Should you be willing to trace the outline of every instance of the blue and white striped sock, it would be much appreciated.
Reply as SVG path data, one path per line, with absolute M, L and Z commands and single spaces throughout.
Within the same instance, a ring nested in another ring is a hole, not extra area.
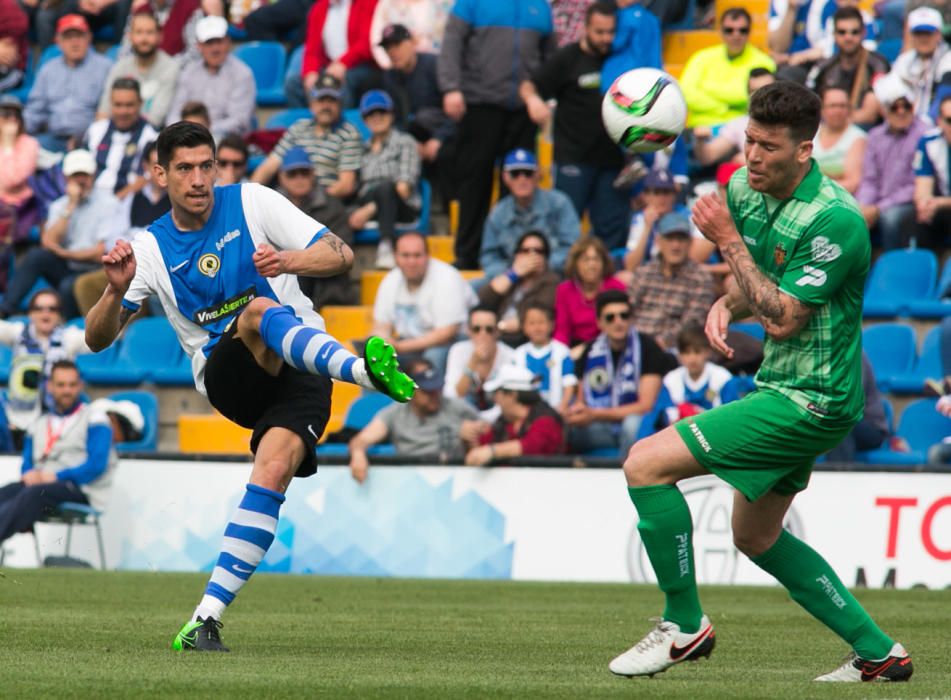
M 330 377 L 369 388 L 374 387 L 366 372 L 364 360 L 355 356 L 325 331 L 313 328 L 301 323 L 287 307 L 277 306 L 268 309 L 263 315 L 259 331 L 267 346 L 281 356 L 288 364 L 301 371 Z
M 193 619 L 210 617 L 219 620 L 225 609 L 234 599 L 240 589 L 255 571 L 274 539 L 277 527 L 280 508 L 285 499 L 283 494 L 249 483 L 246 487 L 246 492 L 225 532 L 222 549 L 203 597 L 195 612 Z

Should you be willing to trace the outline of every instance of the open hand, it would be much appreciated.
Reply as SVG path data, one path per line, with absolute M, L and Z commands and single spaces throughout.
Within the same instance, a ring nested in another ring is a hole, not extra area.
M 720 352 L 729 359 L 733 359 L 734 351 L 726 342 L 729 324 L 732 319 L 732 313 L 726 306 L 725 299 L 721 298 L 714 303 L 707 316 L 705 327 L 705 334 L 710 343 L 712 348 Z

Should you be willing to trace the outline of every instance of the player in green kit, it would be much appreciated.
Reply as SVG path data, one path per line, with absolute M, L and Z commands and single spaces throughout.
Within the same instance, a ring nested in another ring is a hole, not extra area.
M 814 93 L 795 83 L 781 81 L 757 90 L 751 99 L 745 151 L 748 166 L 732 176 L 726 205 L 715 195 L 703 196 L 695 206 L 693 217 L 702 234 L 717 245 L 737 284 L 712 306 L 705 330 L 713 346 L 730 356 L 725 340 L 729 322 L 749 316 L 763 323 L 767 336 L 755 390 L 743 399 L 681 421 L 633 446 L 623 466 L 630 497 L 639 515 L 638 530 L 667 602 L 662 620 L 645 638 L 610 663 L 610 671 L 623 676 L 652 675 L 680 662 L 710 655 L 715 642 L 714 631 L 699 602 L 693 557 L 691 515 L 677 481 L 712 472 L 736 489 L 732 522 L 735 546 L 786 587 L 794 600 L 848 643 L 854 652 L 843 665 L 816 681 L 907 681 L 914 669 L 905 649 L 881 631 L 820 554 L 782 528 L 783 518 L 796 493 L 806 488 L 815 457 L 836 446 L 863 414 L 864 397 L 861 382 L 861 325 L 863 290 L 870 259 L 869 234 L 855 201 L 842 187 L 822 175 L 810 154 L 820 118 L 820 101 Z

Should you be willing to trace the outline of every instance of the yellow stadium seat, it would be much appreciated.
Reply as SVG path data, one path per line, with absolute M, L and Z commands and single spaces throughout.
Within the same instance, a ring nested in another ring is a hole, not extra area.
M 460 274 L 468 281 L 483 279 L 485 275 L 483 270 L 460 270 Z
M 345 382 L 335 381 L 332 395 L 331 412 L 328 422 L 321 439 L 321 443 L 329 433 L 339 431 L 343 426 L 345 417 L 350 406 L 360 395 L 362 391 L 361 387 Z
M 321 307 L 320 312 L 326 323 L 327 332 L 342 342 L 364 338 L 368 336 L 372 327 L 372 306 L 367 305 L 361 306 L 328 306 Z
M 429 252 L 430 256 L 450 264 L 454 262 L 455 258 L 454 251 L 454 236 L 444 236 L 432 235 L 427 237 Z
M 721 43 L 721 38 L 719 33 L 715 31 L 699 30 L 692 30 L 688 31 L 676 31 L 665 34 L 663 40 L 663 64 L 684 64 L 697 51 Z
M 681 74 L 683 70 L 683 64 L 675 64 L 665 63 L 664 70 L 676 79 L 679 79 Z
M 372 306 L 375 301 L 377 290 L 386 274 L 387 270 L 364 270 L 361 275 L 360 294 L 361 304 Z
M 218 413 L 212 414 L 183 414 L 178 417 L 179 450 L 184 453 L 245 454 L 249 453 L 249 445 L 252 431 L 233 423 Z

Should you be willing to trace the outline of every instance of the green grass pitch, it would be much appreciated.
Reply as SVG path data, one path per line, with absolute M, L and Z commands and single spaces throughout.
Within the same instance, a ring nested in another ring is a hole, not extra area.
M 864 591 L 858 596 L 885 629 L 904 643 L 914 656 L 916 675 L 908 684 L 818 685 L 811 678 L 836 666 L 848 649 L 789 600 L 780 588 L 703 587 L 704 605 L 717 629 L 718 645 L 710 660 L 678 666 L 652 679 L 617 679 L 606 670 L 609 659 L 638 640 L 650 628 L 647 619 L 661 610 L 661 595 L 652 587 L 628 585 L 409 580 L 270 575 L 256 575 L 224 618 L 223 638 L 232 654 L 175 654 L 168 646 L 202 591 L 206 575 L 9 569 L 0 571 L 0 698 L 117 698 L 131 697 L 284 698 L 457 698 L 918 698 L 951 696 L 951 637 L 947 632 L 951 591 Z

